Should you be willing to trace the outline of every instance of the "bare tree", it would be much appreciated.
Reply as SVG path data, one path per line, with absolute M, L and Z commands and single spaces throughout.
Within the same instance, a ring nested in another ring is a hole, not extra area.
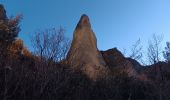
M 54 28 L 50 29 L 46 29 L 45 31 L 41 31 L 35 32 L 35 34 L 31 37 L 33 48 L 34 46 L 34 53 L 39 56 L 40 56 L 41 59 L 53 60 L 58 62 L 59 61 L 60 61 L 65 58 L 68 50 L 70 46 L 70 40 L 67 38 L 66 38 L 64 34 L 65 32 L 63 28 L 55 29 L 57 28 Z
M 130 58 L 132 58 L 136 60 L 140 60 L 142 57 L 142 46 L 140 44 L 141 42 L 139 38 L 134 45 L 132 45 L 131 51 Z
M 161 61 L 161 54 L 162 52 L 161 43 L 163 39 L 163 37 L 164 36 L 160 35 L 153 34 L 152 40 L 149 40 L 148 43 L 149 43 L 148 46 L 148 51 L 147 53 L 149 62 L 151 63 L 149 64 L 156 64 L 155 69 L 155 73 L 157 73 L 160 77 L 158 79 L 158 83 L 156 83 L 156 87 L 157 86 L 159 90 L 158 89 L 159 95 L 159 100 L 163 100 L 163 96 L 164 92 L 163 94 L 164 89 L 163 91 L 164 79 L 163 72 L 161 63 L 157 63 L 160 61 Z
M 160 54 L 162 53 L 161 49 L 162 51 L 161 47 L 161 43 L 163 39 L 163 37 L 164 36 L 160 35 L 153 34 L 152 39 L 148 41 L 148 49 L 147 47 L 148 51 L 147 54 L 149 62 L 151 63 L 149 64 L 154 64 L 160 61 L 161 59 L 161 55 Z
M 166 44 L 165 51 L 163 51 L 163 55 L 167 62 L 170 62 L 170 42 L 166 42 Z

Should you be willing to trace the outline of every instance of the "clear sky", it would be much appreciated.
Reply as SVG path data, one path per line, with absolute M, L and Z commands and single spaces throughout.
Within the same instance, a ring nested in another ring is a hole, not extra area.
M 24 39 L 25 45 L 29 48 L 31 48 L 31 44 L 29 39 L 29 35 L 34 33 L 36 30 L 54 27 L 58 27 L 63 26 L 66 30 L 66 35 L 71 38 L 75 27 L 79 19 L 82 14 L 87 14 L 90 18 L 91 23 L 93 30 L 96 34 L 98 41 L 98 49 L 103 50 L 109 49 L 117 46 L 120 50 L 124 48 L 129 49 L 134 42 L 140 38 L 144 46 L 146 46 L 148 40 L 152 35 L 153 33 L 160 34 L 164 34 L 164 42 L 170 40 L 170 0 L 0 0 L 0 1 L 5 7 L 7 11 L 8 16 L 20 14 L 23 14 L 23 19 L 21 23 L 21 27 L 20 38 Z

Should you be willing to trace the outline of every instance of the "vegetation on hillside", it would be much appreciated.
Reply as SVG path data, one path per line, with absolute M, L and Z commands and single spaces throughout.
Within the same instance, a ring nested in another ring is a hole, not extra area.
M 64 32 L 62 28 L 49 29 L 44 31 L 35 32 L 32 38 L 32 42 L 34 47 L 34 53 L 32 53 L 23 45 L 23 41 L 17 38 L 20 30 L 19 23 L 23 16 L 17 16 L 13 18 L 9 18 L 6 16 L 6 12 L 3 6 L 4 5 L 0 5 L 0 99 L 3 100 L 170 100 L 170 70 L 168 67 L 170 66 L 169 62 L 169 43 L 165 49 L 165 57 L 167 58 L 167 62 L 159 62 L 158 55 L 158 51 L 151 51 L 156 47 L 150 43 L 149 52 L 153 52 L 148 54 L 152 61 L 153 65 L 149 66 L 145 69 L 141 71 L 146 74 L 149 78 L 149 80 L 142 80 L 129 75 L 121 69 L 114 69 L 114 65 L 113 67 L 112 64 L 108 64 L 110 69 L 112 69 L 111 77 L 107 79 L 101 79 L 94 81 L 90 79 L 82 73 L 74 70 L 64 63 L 64 59 L 68 50 L 70 45 L 70 41 L 65 37 Z M 141 50 L 140 47 L 136 49 L 134 46 L 133 52 L 131 56 L 133 58 L 140 58 L 141 54 L 139 51 Z

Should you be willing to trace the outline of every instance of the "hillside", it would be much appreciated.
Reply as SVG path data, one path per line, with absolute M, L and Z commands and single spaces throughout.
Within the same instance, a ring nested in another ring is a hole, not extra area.
M 91 26 L 89 17 L 86 14 L 82 15 L 74 31 L 73 35 L 73 39 L 70 48 L 67 53 L 67 48 L 65 40 L 61 30 L 58 32 L 61 34 L 53 35 L 49 36 L 48 34 L 43 35 L 43 38 L 39 38 L 40 34 L 36 35 L 33 41 L 37 43 L 36 48 L 37 52 L 32 53 L 25 47 L 23 41 L 17 37 L 20 31 L 20 25 L 21 16 L 17 16 L 13 18 L 7 18 L 6 11 L 3 5 L 0 5 L 0 73 L 0 98 L 3 100 L 170 100 L 170 63 L 166 62 L 159 62 L 149 66 L 143 66 L 135 60 L 131 58 L 127 58 L 116 48 L 111 49 L 104 51 L 99 51 L 97 47 L 97 39 L 93 31 Z M 56 32 L 54 29 L 52 32 Z M 65 54 L 67 55 L 65 59 Z

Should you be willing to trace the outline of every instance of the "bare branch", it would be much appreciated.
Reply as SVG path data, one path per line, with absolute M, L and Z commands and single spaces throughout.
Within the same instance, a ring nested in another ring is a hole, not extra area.
M 132 58 L 136 60 L 140 60 L 142 57 L 142 46 L 140 44 L 141 42 L 139 38 L 133 46 L 132 45 L 131 51 L 130 58 Z
M 153 35 L 152 39 L 148 41 L 148 52 L 147 53 L 149 62 L 151 63 L 149 64 L 154 64 L 160 61 L 161 59 L 160 54 L 162 53 L 161 49 L 162 51 L 161 47 L 161 43 L 163 39 L 163 37 L 164 36 L 160 35 L 153 34 Z
M 64 32 L 65 34 L 65 30 L 63 28 L 55 29 L 57 28 L 53 28 L 51 29 L 47 29 L 44 31 L 39 31 L 34 34 L 31 39 L 32 39 L 32 44 L 34 48 L 34 53 L 38 55 L 41 59 L 52 60 L 57 61 L 57 62 L 65 58 L 66 55 L 70 46 L 70 41 L 69 39 L 65 37 Z

